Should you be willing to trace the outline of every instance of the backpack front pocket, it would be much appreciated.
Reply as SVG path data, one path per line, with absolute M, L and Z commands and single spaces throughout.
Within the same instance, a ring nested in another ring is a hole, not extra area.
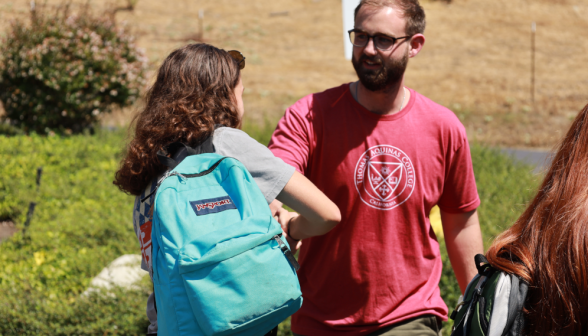
M 294 313 L 301 306 L 302 298 L 295 272 L 274 239 L 270 239 L 250 249 L 214 264 L 206 263 L 204 267 L 198 268 L 180 263 L 179 269 L 188 295 L 194 316 L 207 336 L 228 335 L 235 333 L 256 335 L 265 330 L 269 331 L 287 317 Z

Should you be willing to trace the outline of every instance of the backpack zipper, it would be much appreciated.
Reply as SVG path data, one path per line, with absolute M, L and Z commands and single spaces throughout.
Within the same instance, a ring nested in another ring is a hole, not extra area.
M 297 271 L 300 269 L 300 265 L 295 258 L 291 251 L 285 243 L 281 240 L 280 235 L 276 235 L 272 238 L 277 241 L 282 252 L 286 257 L 289 262 L 293 268 Z

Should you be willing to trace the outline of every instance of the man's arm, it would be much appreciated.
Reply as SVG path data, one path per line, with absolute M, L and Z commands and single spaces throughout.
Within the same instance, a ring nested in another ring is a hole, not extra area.
M 477 273 L 474 260 L 475 255 L 484 252 L 481 232 L 477 212 L 477 210 L 463 213 L 452 213 L 440 211 L 443 226 L 443 230 L 447 249 L 450 260 L 456 277 L 463 295 L 468 284 Z

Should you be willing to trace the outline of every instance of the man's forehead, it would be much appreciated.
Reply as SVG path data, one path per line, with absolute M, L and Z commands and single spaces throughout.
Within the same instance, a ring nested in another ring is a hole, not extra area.
M 355 28 L 371 33 L 382 33 L 390 35 L 396 35 L 400 36 L 405 33 L 406 21 L 400 10 L 394 7 L 386 6 L 374 6 L 366 4 L 360 8 L 355 19 Z

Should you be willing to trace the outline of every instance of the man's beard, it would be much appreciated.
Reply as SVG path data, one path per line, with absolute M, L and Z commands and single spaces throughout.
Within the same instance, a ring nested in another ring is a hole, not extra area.
M 355 55 L 352 56 L 352 63 L 362 85 L 370 91 L 378 91 L 383 90 L 393 85 L 398 83 L 402 80 L 408 61 L 408 52 L 399 60 L 395 59 L 391 59 L 386 62 L 382 58 L 377 56 L 373 57 L 369 57 L 362 53 L 359 60 L 355 60 Z M 381 67 L 377 70 L 368 70 L 363 67 L 363 63 L 365 60 L 374 62 L 381 61 Z

